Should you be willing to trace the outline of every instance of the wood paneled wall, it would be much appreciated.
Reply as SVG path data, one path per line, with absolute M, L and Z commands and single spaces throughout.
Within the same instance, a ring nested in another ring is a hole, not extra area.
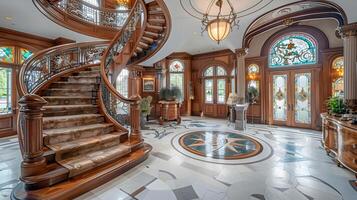
M 69 39 L 64 38 L 50 39 L 38 36 L 9 29 L 4 28 L 0 28 L 0 45 L 14 46 L 16 47 L 25 48 L 30 50 L 35 53 L 38 51 L 54 46 L 69 43 L 76 42 Z M 18 111 L 19 111 L 18 100 L 19 99 L 17 89 L 17 74 L 21 67 L 21 64 L 16 64 L 0 63 L 0 66 L 11 68 L 13 70 L 12 77 L 12 85 L 13 85 L 11 93 L 12 93 L 12 105 L 13 113 L 0 116 L 0 137 L 3 137 L 16 134 L 16 126 L 17 120 L 16 122 Z

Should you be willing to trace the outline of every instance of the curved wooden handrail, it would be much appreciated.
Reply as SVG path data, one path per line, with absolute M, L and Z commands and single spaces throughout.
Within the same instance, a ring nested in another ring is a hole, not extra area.
M 119 10 L 107 8 L 103 8 L 97 7 L 93 5 L 82 0 L 61 0 L 54 2 L 50 0 L 32 0 L 36 7 L 48 18 L 54 22 L 60 25 L 68 28 L 74 31 L 78 32 L 95 37 L 107 39 L 112 39 L 118 31 L 123 25 L 127 20 L 131 9 L 123 10 Z M 86 15 L 82 10 L 90 10 L 91 12 Z M 74 8 L 73 3 L 79 3 Z M 92 18 L 87 18 L 92 15 Z
M 98 41 L 100 42 L 95 42 L 75 43 L 62 45 L 43 50 L 38 52 L 29 59 L 25 61 L 19 72 L 17 82 L 18 80 L 18 89 L 20 97 L 29 94 L 35 94 L 45 81 L 37 84 L 30 92 L 25 82 L 26 74 L 31 72 L 34 68 L 33 67 L 39 62 L 43 59 L 49 58 L 48 63 L 45 63 L 50 70 L 53 61 L 50 57 L 61 56 L 65 52 L 72 49 L 78 49 L 78 52 L 71 52 L 74 53 L 79 53 L 72 56 L 77 55 L 78 60 L 70 60 L 73 61 L 77 61 L 77 63 L 71 62 L 68 64 L 72 66 L 71 68 L 88 63 L 94 61 L 84 57 L 87 56 L 79 51 L 83 50 L 84 54 L 89 52 L 84 50 L 89 50 L 94 48 L 92 47 L 107 47 L 109 41 Z M 61 72 L 62 69 L 55 68 L 56 72 Z M 67 65 L 62 67 L 66 69 L 70 69 Z M 50 78 L 56 74 L 52 74 Z M 35 71 L 32 72 L 35 73 Z
M 140 99 L 140 97 L 138 96 L 134 96 L 130 98 L 127 98 L 120 94 L 114 87 L 110 82 L 108 78 L 106 68 L 108 56 L 112 56 L 111 60 L 114 62 L 114 55 L 109 55 L 114 48 L 115 46 L 121 38 L 125 33 L 126 28 L 129 26 L 130 20 L 131 19 L 133 18 L 136 13 L 136 9 L 138 6 L 142 6 L 143 14 L 144 16 L 143 21 L 143 25 L 140 31 L 140 37 L 141 37 L 144 31 L 144 27 L 146 26 L 147 16 L 147 12 L 145 8 L 145 3 L 141 0 L 137 0 L 134 5 L 127 20 L 123 27 L 117 34 L 113 40 L 111 42 L 109 46 L 104 53 L 102 57 L 101 64 L 101 75 L 102 79 L 107 87 L 111 93 L 123 102 L 129 104 L 137 104 Z M 137 41 L 133 48 L 134 50 L 138 44 L 138 42 Z M 117 55 L 122 52 L 114 52 L 116 56 Z M 126 62 L 123 62 L 122 65 L 126 65 Z M 129 41 L 128 43 L 124 45 L 124 46 L 128 45 Z M 131 50 L 131 53 L 133 53 L 133 50 Z
M 166 26 L 165 33 L 164 37 L 160 39 L 160 42 L 154 50 L 148 54 L 139 58 L 137 58 L 133 61 L 128 64 L 131 66 L 132 66 L 147 60 L 157 53 L 163 46 L 166 42 L 167 41 L 172 29 L 171 16 L 169 10 L 163 0 L 155 0 L 157 3 L 161 8 L 164 14 L 166 22 Z

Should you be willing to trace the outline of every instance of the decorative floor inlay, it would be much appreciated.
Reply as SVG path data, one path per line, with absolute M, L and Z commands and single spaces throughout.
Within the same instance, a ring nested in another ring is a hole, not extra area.
M 262 146 L 259 142 L 252 138 L 244 135 L 231 132 L 223 131 L 195 131 L 184 134 L 180 137 L 179 142 L 182 147 L 188 151 L 195 154 L 205 157 L 209 157 L 219 159 L 241 159 L 245 158 L 252 157 L 258 154 L 262 151 Z
M 178 152 L 193 159 L 210 163 L 222 164 L 237 165 L 250 164 L 260 162 L 270 158 L 273 154 L 273 148 L 259 136 L 255 136 L 251 134 L 247 134 L 233 130 L 231 130 L 224 128 L 218 129 L 206 128 L 205 130 L 199 129 L 174 135 L 171 140 L 171 144 L 174 148 Z

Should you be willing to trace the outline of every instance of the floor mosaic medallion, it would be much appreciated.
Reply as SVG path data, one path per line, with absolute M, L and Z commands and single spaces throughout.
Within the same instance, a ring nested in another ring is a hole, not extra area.
M 251 137 L 236 133 L 225 131 L 197 131 L 193 132 L 190 132 L 183 135 L 179 138 L 179 144 L 186 150 L 192 153 L 200 156 L 227 160 L 242 159 L 252 157 L 258 154 L 262 151 L 262 145 L 256 140 Z

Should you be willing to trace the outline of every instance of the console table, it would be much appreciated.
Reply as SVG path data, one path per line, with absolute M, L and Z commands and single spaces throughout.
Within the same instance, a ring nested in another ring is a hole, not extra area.
M 181 122 L 180 109 L 180 103 L 175 101 L 161 101 L 157 102 L 160 104 L 160 116 L 159 121 L 160 125 L 163 125 L 164 121 L 173 121 L 173 120 L 177 121 L 177 124 L 180 124 Z
M 322 143 L 324 147 L 328 154 L 333 155 L 336 159 L 338 166 L 342 165 L 351 171 L 357 176 L 357 125 L 353 125 L 348 121 L 342 121 L 337 117 L 332 116 L 327 114 L 321 114 L 322 120 Z

